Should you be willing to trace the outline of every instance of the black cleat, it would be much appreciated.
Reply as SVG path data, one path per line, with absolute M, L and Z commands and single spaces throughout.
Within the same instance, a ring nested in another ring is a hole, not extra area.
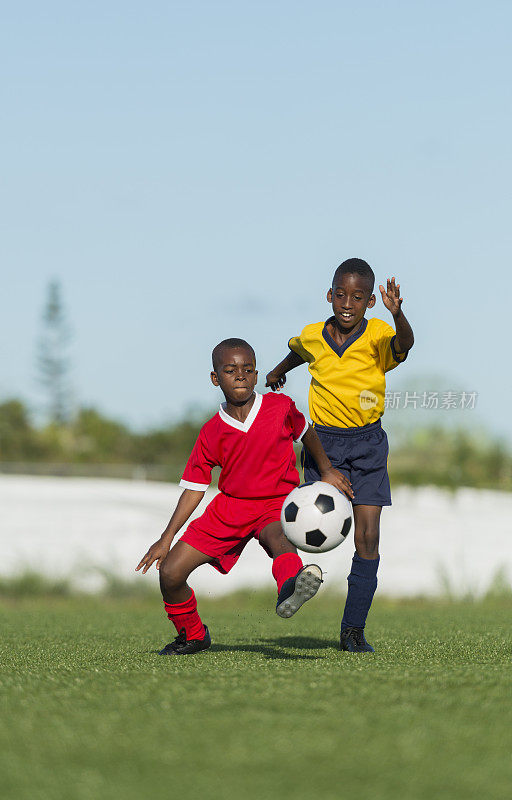
M 341 631 L 340 640 L 340 649 L 344 651 L 355 652 L 375 652 L 373 647 L 366 641 L 363 628 L 353 627 L 349 627 Z
M 211 644 L 211 638 L 209 632 L 208 627 L 204 624 L 205 635 L 203 639 L 187 640 L 185 629 L 181 628 L 179 635 L 170 643 L 165 646 L 159 653 L 161 655 L 184 655 L 199 652 L 210 648 Z
M 276 612 L 280 617 L 288 618 L 295 614 L 298 609 L 308 600 L 312 598 L 317 592 L 322 582 L 322 572 L 319 566 L 313 564 L 302 567 L 296 575 L 286 580 L 282 587 L 277 599 Z

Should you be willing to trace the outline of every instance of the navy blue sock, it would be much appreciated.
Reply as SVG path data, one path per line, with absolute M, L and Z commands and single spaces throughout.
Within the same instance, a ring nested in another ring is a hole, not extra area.
M 351 571 L 348 577 L 348 592 L 343 616 L 341 624 L 341 630 L 351 627 L 364 628 L 368 614 L 377 585 L 377 573 L 380 557 L 373 559 L 362 559 L 356 552 L 353 558 Z

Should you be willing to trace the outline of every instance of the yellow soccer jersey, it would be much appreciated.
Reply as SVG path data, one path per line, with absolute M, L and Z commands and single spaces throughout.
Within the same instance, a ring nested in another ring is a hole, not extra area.
M 340 348 L 327 331 L 327 323 L 335 321 L 332 316 L 328 321 L 307 325 L 299 336 L 291 338 L 288 347 L 306 361 L 312 377 L 309 392 L 309 408 L 311 420 L 318 424 L 333 427 L 359 427 L 377 421 L 384 413 L 385 373 L 394 368 L 405 359 L 407 354 L 397 354 L 394 347 L 395 332 L 390 325 L 379 319 L 364 320 L 359 330 L 348 339 Z

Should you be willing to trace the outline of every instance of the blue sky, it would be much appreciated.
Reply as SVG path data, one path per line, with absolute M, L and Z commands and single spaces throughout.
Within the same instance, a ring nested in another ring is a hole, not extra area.
M 243 336 L 255 345 L 262 377 L 285 353 L 287 340 L 307 323 L 329 316 L 325 296 L 334 267 L 348 256 L 366 258 L 380 282 L 393 273 L 399 278 L 417 343 L 406 365 L 390 375 L 390 389 L 415 387 L 477 390 L 479 395 L 476 412 L 450 412 L 450 421 L 485 426 L 512 439 L 509 405 L 509 296 L 511 149 L 510 31 L 512 7 L 508 2 L 464 3 L 233 2 L 49 3 L 20 2 L 5 9 L 0 34 L 2 89 L 2 190 L 0 204 L 2 281 L 0 397 L 21 395 L 37 408 L 40 399 L 35 381 L 35 351 L 46 287 L 52 278 L 59 279 L 74 335 L 72 351 L 75 398 L 142 427 L 173 419 L 194 407 L 214 407 L 219 398 L 209 381 L 211 347 L 225 336 Z M 304 370 L 294 373 L 288 389 L 303 404 L 308 380 Z M 374 314 L 389 319 L 379 299 Z

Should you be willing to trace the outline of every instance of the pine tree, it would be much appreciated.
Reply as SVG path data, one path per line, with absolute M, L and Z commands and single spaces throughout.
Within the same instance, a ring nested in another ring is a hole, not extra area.
M 46 302 L 42 316 L 43 330 L 38 344 L 37 365 L 39 382 L 47 392 L 47 408 L 51 422 L 61 426 L 69 422 L 71 402 L 70 397 L 71 393 L 69 376 L 70 364 L 68 353 L 71 335 L 64 310 L 59 282 L 55 280 L 49 283 Z

